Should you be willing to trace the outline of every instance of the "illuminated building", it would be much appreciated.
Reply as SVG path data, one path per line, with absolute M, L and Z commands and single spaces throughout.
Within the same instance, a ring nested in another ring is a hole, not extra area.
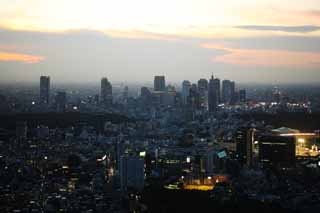
M 310 132 L 312 133 L 301 132 L 298 130 L 285 127 L 281 127 L 281 128 L 271 130 L 273 131 L 271 132 L 275 135 L 287 137 L 293 137 L 295 138 L 296 148 L 296 156 L 301 157 L 315 157 L 320 155 L 319 149 L 320 145 L 320 142 L 318 141 L 320 137 L 315 133 Z

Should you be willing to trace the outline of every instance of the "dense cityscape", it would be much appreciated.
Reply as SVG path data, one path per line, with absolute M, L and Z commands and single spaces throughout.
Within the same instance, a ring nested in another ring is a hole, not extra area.
M 318 86 L 286 85 L 244 85 L 238 86 L 236 82 L 229 80 L 221 80 L 213 75 L 209 79 L 203 78 L 194 83 L 184 79 L 180 85 L 168 84 L 165 76 L 154 76 L 154 86 L 143 86 L 119 84 L 114 85 L 105 77 L 101 78 L 101 83 L 93 86 L 84 85 L 70 86 L 55 85 L 54 80 L 48 76 L 41 76 L 38 85 L 2 85 L 0 89 L 0 167 L 0 212 L 166 212 L 211 211 L 222 210 L 227 212 L 244 211 L 263 211 L 279 210 L 287 212 L 304 212 L 318 209 L 320 202 L 320 133 L 319 129 L 320 113 L 320 95 Z
M 320 0 L 78 0 L 0 0 L 0 213 L 205 213 L 317 213 L 320 208 Z

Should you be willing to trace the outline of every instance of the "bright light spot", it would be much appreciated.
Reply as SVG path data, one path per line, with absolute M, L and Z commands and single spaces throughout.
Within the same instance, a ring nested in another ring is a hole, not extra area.
M 181 176 L 181 179 L 184 179 L 184 176 Z M 319 163 L 320 163 L 320 162 L 319 161 Z
M 79 108 L 76 106 L 74 106 L 73 109 L 76 110 Z
M 32 105 L 35 105 L 35 101 L 32 101 Z
M 190 163 L 191 162 L 191 158 L 189 157 L 186 158 L 187 163 Z
M 210 176 L 206 177 L 210 180 L 213 178 Z
M 140 158 L 141 157 L 145 157 L 146 156 L 146 152 L 144 151 L 143 151 L 139 153 Z
M 301 143 L 305 143 L 305 139 L 303 138 L 298 138 L 298 142 Z
M 44 158 L 46 161 L 48 159 L 46 155 Z

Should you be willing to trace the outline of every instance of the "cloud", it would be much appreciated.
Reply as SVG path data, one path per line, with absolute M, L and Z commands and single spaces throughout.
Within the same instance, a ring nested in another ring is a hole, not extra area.
M 316 52 L 298 52 L 283 50 L 254 49 L 243 49 L 226 47 L 222 45 L 218 44 L 205 43 L 200 45 L 202 47 L 211 49 L 222 50 L 226 52 L 225 54 L 213 57 L 212 61 L 215 62 L 245 66 L 270 67 L 290 67 L 311 68 L 315 68 L 320 67 L 320 53 Z
M 21 62 L 29 64 L 38 63 L 43 60 L 44 60 L 44 57 L 40 56 L 31 55 L 25 54 L 14 53 L 6 52 L 0 52 L 0 61 L 10 61 Z
M 290 32 L 305 33 L 312 32 L 320 30 L 320 26 L 309 25 L 299 26 L 277 26 L 259 25 L 242 25 L 238 26 L 235 26 L 235 28 L 243 29 L 246 30 L 265 31 L 275 31 Z

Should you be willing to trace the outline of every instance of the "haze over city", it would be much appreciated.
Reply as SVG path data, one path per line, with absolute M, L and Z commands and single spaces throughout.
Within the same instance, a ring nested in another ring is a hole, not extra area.
M 259 212 L 304 213 L 319 212 L 320 202 L 320 0 L 85 0 L 0 0 L 0 212 L 27 213 L 81 212 L 112 213 L 150 213 L 205 212 L 242 213 Z
M 283 0 L 259 1 L 247 0 L 222 2 L 217 0 L 171 1 L 148 1 L 144 0 L 134 1 L 84 1 L 30 0 L 26 1 L 0 0 L 0 60 L 1 82 L 37 82 L 39 75 L 49 75 L 56 82 L 98 82 L 102 76 L 106 76 L 114 82 L 151 82 L 154 75 L 165 75 L 168 82 L 180 83 L 182 79 L 196 80 L 202 77 L 208 77 L 213 73 L 218 77 L 245 83 L 318 83 L 320 79 L 320 4 L 318 0 L 295 1 Z

